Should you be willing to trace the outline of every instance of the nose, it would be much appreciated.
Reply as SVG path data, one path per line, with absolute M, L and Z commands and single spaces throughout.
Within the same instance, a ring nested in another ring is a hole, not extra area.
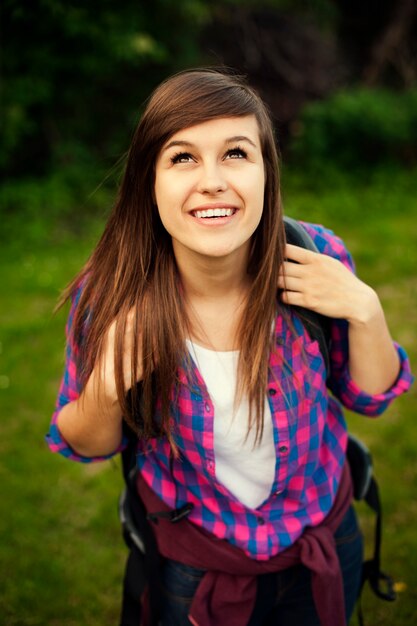
M 227 183 L 222 172 L 221 167 L 217 164 L 207 164 L 201 168 L 201 175 L 198 184 L 198 192 L 206 194 L 215 194 L 227 190 Z

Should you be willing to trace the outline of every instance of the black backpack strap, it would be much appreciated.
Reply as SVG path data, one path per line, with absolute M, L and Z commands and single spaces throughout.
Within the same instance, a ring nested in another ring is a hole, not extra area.
M 120 621 L 120 626 L 137 626 L 141 623 L 141 619 L 143 615 L 143 598 L 147 585 L 144 562 L 142 554 L 136 550 L 134 546 L 130 546 L 123 579 L 122 601 Z
M 362 568 L 362 575 L 360 587 L 357 600 L 357 613 L 359 626 L 364 626 L 364 622 L 362 606 L 362 593 L 365 583 L 368 582 L 375 595 L 381 599 L 387 601 L 394 601 L 397 597 L 392 577 L 381 570 L 380 562 L 382 519 L 382 512 L 377 481 L 372 477 L 370 480 L 369 488 L 364 498 L 367 504 L 373 509 L 376 514 L 376 518 L 374 540 L 374 552 L 372 557 L 364 562 Z
M 382 530 L 382 510 L 378 486 L 373 474 L 373 467 L 371 454 L 363 442 L 349 433 L 347 455 L 352 477 L 354 496 L 355 500 L 364 500 L 376 515 L 374 539 L 374 551 L 372 557 L 363 563 L 360 589 L 358 595 L 358 620 L 360 626 L 364 624 L 361 601 L 364 584 L 368 581 L 373 592 L 381 599 L 388 601 L 396 600 L 396 595 L 392 578 L 381 570 L 380 561 Z M 385 590 L 381 587 L 385 584 Z
M 330 320 L 326 317 L 308 309 L 301 307 L 293 307 L 298 313 L 311 338 L 318 341 L 321 354 L 325 363 L 327 373 L 329 376 L 330 368 L 330 362 L 329 358 L 330 346 Z M 284 223 L 287 243 L 301 247 L 315 252 L 319 252 L 312 238 L 301 224 L 292 218 L 284 216 Z
M 122 524 L 124 540 L 130 551 L 126 565 L 123 583 L 123 593 L 120 626 L 138 626 L 140 618 L 144 611 L 143 600 L 146 594 L 149 613 L 148 623 L 152 626 L 157 626 L 159 618 L 160 604 L 160 592 L 159 583 L 162 558 L 159 553 L 154 535 L 147 516 L 147 512 L 143 503 L 138 494 L 136 484 L 136 453 L 137 437 L 127 425 L 123 423 L 124 434 L 128 440 L 128 444 L 122 453 L 122 460 L 123 472 L 126 486 L 119 500 L 119 517 Z
M 126 565 L 123 583 L 123 592 L 121 618 L 120 626 L 137 626 L 140 622 L 140 617 L 145 610 L 147 614 L 146 623 L 152 626 L 157 626 L 159 621 L 161 604 L 160 575 L 163 558 L 159 553 L 151 522 L 157 523 L 159 518 L 169 518 L 172 523 L 176 523 L 188 515 L 194 506 L 191 502 L 168 512 L 163 511 L 148 513 L 138 493 L 136 483 L 137 477 L 136 456 L 137 436 L 124 422 L 123 429 L 129 443 L 122 453 L 122 460 L 123 472 L 126 486 L 119 499 L 119 517 L 121 521 L 125 543 L 130 551 Z M 146 595 L 146 603 L 142 601 Z M 172 464 L 172 456 L 170 462 Z
M 368 581 L 374 593 L 381 599 L 388 601 L 393 601 L 397 598 L 392 578 L 381 570 L 380 563 L 380 557 L 382 522 L 382 511 L 379 494 L 378 486 L 376 480 L 372 477 L 370 483 L 369 488 L 364 498 L 367 504 L 373 509 L 376 514 L 375 539 L 374 550 L 372 558 L 364 562 L 363 566 L 362 587 L 366 581 Z M 385 584 L 385 589 L 382 589 L 381 582 Z

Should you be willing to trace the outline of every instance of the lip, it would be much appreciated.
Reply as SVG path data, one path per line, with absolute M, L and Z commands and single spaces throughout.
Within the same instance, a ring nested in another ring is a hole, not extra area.
M 218 203 L 209 203 L 193 208 L 188 214 L 195 224 L 202 228 L 215 229 L 225 226 L 234 220 L 236 215 L 239 211 L 239 208 L 235 205 L 228 203 L 216 202 Z M 198 218 L 194 213 L 198 211 L 206 211 L 212 209 L 229 209 L 233 211 L 231 215 L 213 218 Z
M 227 225 L 231 223 L 234 219 L 236 214 L 225 217 L 220 217 L 213 219 L 208 218 L 206 219 L 200 219 L 192 217 L 194 224 L 196 224 L 198 228 L 209 229 L 218 229 Z
M 220 209 L 222 208 L 238 210 L 238 206 L 228 203 L 219 202 L 215 203 L 209 203 L 192 208 L 192 209 L 188 212 L 192 214 L 196 211 L 199 211 L 213 209 Z

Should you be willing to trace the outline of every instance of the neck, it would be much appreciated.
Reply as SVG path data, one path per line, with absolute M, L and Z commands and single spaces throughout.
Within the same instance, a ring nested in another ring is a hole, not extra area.
M 190 337 L 201 345 L 213 350 L 226 351 L 239 349 L 238 326 L 250 287 L 250 282 L 247 272 L 247 252 L 243 254 L 239 251 L 229 257 L 205 257 L 196 253 L 186 254 L 176 254 L 176 261 L 180 273 L 188 319 L 190 325 L 189 329 Z
M 185 257 L 181 254 L 175 254 L 177 266 L 179 270 L 184 291 L 187 298 L 192 300 L 197 299 L 228 298 L 233 294 L 243 296 L 247 293 L 250 281 L 247 272 L 248 251 L 240 251 L 231 257 L 206 257 L 192 252 Z

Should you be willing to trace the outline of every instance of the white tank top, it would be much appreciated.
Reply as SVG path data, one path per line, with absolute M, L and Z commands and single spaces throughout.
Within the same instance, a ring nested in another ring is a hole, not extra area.
M 204 380 L 214 407 L 214 448 L 216 477 L 237 499 L 250 508 L 257 508 L 269 497 L 274 479 L 276 458 L 271 413 L 267 399 L 265 396 L 264 427 L 261 441 L 254 447 L 256 429 L 253 426 L 245 442 L 248 427 L 249 407 L 247 398 L 243 398 L 234 411 L 234 402 L 237 379 L 237 370 L 239 351 L 218 352 L 197 345 L 187 339 L 187 346 Z

